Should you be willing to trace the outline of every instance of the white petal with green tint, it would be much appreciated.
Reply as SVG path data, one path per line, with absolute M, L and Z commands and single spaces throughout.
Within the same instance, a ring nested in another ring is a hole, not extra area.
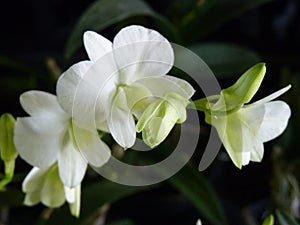
M 119 145 L 125 148 L 125 149 L 128 148 L 132 147 L 135 141 L 136 135 L 135 122 L 132 114 L 130 109 L 128 108 L 127 104 L 126 93 L 125 93 L 123 88 L 119 88 L 118 91 L 117 95 L 115 96 L 111 106 L 110 113 L 108 116 L 108 126 L 111 133 L 113 137 Z
M 14 135 L 14 142 L 17 150 L 22 158 L 30 164 L 37 167 L 42 168 L 48 167 L 56 161 L 58 155 L 61 148 L 63 136 L 66 131 L 64 124 L 68 124 L 63 120 L 58 117 L 48 118 L 41 117 L 32 117 L 18 118 L 15 124 Z
M 215 126 L 219 134 L 224 145 L 228 153 L 235 165 L 240 169 L 244 163 L 250 159 L 250 154 L 252 147 L 260 143 L 259 142 L 258 131 L 261 125 L 265 112 L 263 107 L 253 107 L 251 108 L 243 108 L 236 112 L 230 114 L 226 116 L 220 116 L 220 118 L 214 121 L 212 125 Z M 224 119 L 226 120 L 224 124 Z
M 156 106 L 153 110 L 152 115 L 149 115 L 149 120 L 146 120 L 146 124 L 142 126 L 142 133 L 143 139 L 146 144 L 152 148 L 160 144 L 168 135 L 178 119 L 178 117 L 177 110 L 173 107 L 166 101 L 163 100 L 158 103 L 160 104 L 156 104 L 156 102 L 152 103 Z M 147 108 L 144 115 L 146 116 L 148 115 Z M 138 123 L 137 127 L 140 131 L 139 125 Z M 151 111 L 152 109 L 151 104 L 150 107 Z M 143 114 L 141 118 L 143 121 Z
M 64 186 L 62 182 L 58 173 L 57 166 L 54 166 L 54 169 L 52 166 L 47 172 L 46 177 L 44 181 L 43 186 L 41 190 L 41 202 L 46 205 L 50 207 L 58 207 L 62 205 L 65 201 L 65 195 Z
M 66 199 L 68 201 L 70 209 L 72 215 L 78 218 L 80 214 L 81 195 L 81 184 L 80 184 L 75 187 L 70 189 L 71 188 L 65 187 Z
M 264 152 L 264 148 L 263 143 L 261 143 L 259 144 L 255 146 L 254 145 L 251 151 L 250 160 L 256 162 L 261 162 L 261 161 L 263 158 Z
M 91 31 L 86 31 L 84 34 L 83 38 L 84 42 L 84 45 L 89 57 L 92 61 L 95 61 L 107 53 L 112 51 L 112 43 L 107 39 L 100 35 L 95 32 Z
M 85 174 L 87 166 L 87 162 L 86 161 L 81 154 L 77 149 L 74 143 L 77 143 L 73 139 L 72 131 L 68 130 L 70 131 L 65 135 L 62 148 L 59 155 L 58 153 L 58 155 L 57 162 L 58 160 L 59 174 L 61 178 L 61 179 L 65 186 L 72 188 L 78 185 L 82 180 Z
M 106 163 L 109 159 L 111 155 L 111 153 L 109 147 L 100 139 L 96 130 L 92 131 L 84 129 L 79 127 L 76 121 L 73 121 L 73 125 L 72 130 L 73 128 L 74 139 L 76 140 L 77 146 L 83 157 L 92 165 L 96 167 L 99 167 Z
M 26 193 L 25 197 L 24 204 L 29 205 L 34 205 L 40 202 L 44 204 L 49 207 L 58 207 L 62 205 L 65 201 L 65 196 L 64 187 L 58 175 L 57 166 L 57 164 L 45 169 L 41 169 L 34 167 L 26 177 L 22 185 L 22 190 Z
M 22 184 L 22 188 L 23 192 L 27 193 L 24 200 L 24 204 L 27 205 L 31 206 L 36 204 L 40 202 L 41 201 L 41 197 L 39 192 L 42 186 L 43 186 L 45 175 L 47 171 L 48 170 L 42 170 L 36 167 L 34 167 L 27 175 Z
M 251 104 L 247 105 L 235 112 L 229 114 L 225 116 L 221 116 L 213 121 L 212 125 L 215 126 L 223 143 L 229 155 L 236 166 L 240 168 L 244 165 L 248 164 L 250 160 L 252 161 L 259 162 L 262 160 L 264 152 L 263 143 L 264 142 L 274 139 L 278 136 L 286 129 L 291 113 L 289 106 L 284 101 L 277 101 L 267 102 L 264 100 L 272 100 L 276 97 L 285 92 L 290 87 L 287 87 L 271 95 L 271 96 Z
M 174 62 L 174 54 L 170 43 L 160 34 L 156 31 L 139 26 L 133 25 L 122 29 L 115 37 L 113 43 L 114 54 L 116 62 L 121 72 L 121 82 L 124 83 L 129 84 L 143 77 L 150 76 L 157 76 L 166 74 L 172 67 Z
M 189 99 L 193 95 L 195 91 L 191 85 L 187 82 L 184 80 L 174 77 L 166 75 L 164 76 L 150 77 L 146 77 L 135 82 L 136 83 L 145 87 L 151 92 L 153 96 L 158 97 L 162 97 L 166 95 L 166 94 L 170 92 L 174 92 L 178 94 L 187 99 Z

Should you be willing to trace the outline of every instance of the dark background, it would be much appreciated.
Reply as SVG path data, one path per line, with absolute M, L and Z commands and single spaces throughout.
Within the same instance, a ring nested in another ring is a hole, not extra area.
M 66 59 L 63 52 L 67 40 L 81 14 L 93 0 L 55 0 L 9 1 L 1 1 L 0 12 L 0 27 L 1 31 L 0 40 L 0 113 L 9 112 L 16 116 L 25 115 L 18 102 L 18 98 L 21 93 L 30 89 L 38 89 L 51 92 L 55 92 L 55 81 L 47 66 L 47 61 L 51 56 L 63 71 L 75 62 L 87 57 L 82 49 L 70 59 Z M 223 42 L 237 44 L 247 47 L 258 53 L 267 64 L 269 74 L 263 84 L 263 91 L 258 95 L 265 96 L 278 88 L 283 74 L 288 73 L 296 83 L 299 77 L 300 43 L 300 2 L 296 0 L 275 0 L 260 7 L 253 9 L 226 23 L 217 30 L 197 42 Z M 232 223 L 230 224 L 243 224 L 240 214 L 235 214 L 245 208 L 256 217 L 264 213 L 271 195 L 270 178 L 272 170 L 270 145 L 266 145 L 266 156 L 261 164 L 254 163 L 240 171 L 235 168 L 231 162 L 224 162 L 217 160 L 206 174 L 217 192 Z M 197 217 L 201 216 L 190 203 L 183 198 L 178 198 L 177 192 L 167 185 L 162 188 L 137 195 L 125 199 L 113 205 L 108 218 L 132 218 L 139 224 L 185 224 L 181 219 L 185 218 L 186 224 L 191 224 Z M 171 13 L 169 9 L 173 1 L 161 0 L 150 0 L 146 2 L 156 11 L 168 17 Z M 287 155 L 291 158 L 298 154 L 299 150 L 293 141 Z M 298 95 L 289 101 L 298 101 Z M 221 84 L 226 84 L 229 80 L 221 80 Z M 16 218 L 15 224 L 22 224 Z M 103 33 L 110 35 L 109 29 Z M 292 120 L 293 124 L 298 120 Z

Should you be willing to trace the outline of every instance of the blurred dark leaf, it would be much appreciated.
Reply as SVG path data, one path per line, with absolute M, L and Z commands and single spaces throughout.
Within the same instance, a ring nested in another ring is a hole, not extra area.
M 285 212 L 284 211 L 276 210 L 276 214 L 277 220 L 279 225 L 299 225 L 299 223 L 289 215 Z
M 218 79 L 230 78 L 234 76 L 237 76 L 252 66 L 261 61 L 260 57 L 254 52 L 249 49 L 236 45 L 231 44 L 217 43 L 208 43 L 204 44 L 200 44 L 191 46 L 190 49 L 203 59 L 205 63 L 209 66 L 214 73 Z
M 181 171 L 168 180 L 175 188 L 182 192 L 183 195 L 192 202 L 202 215 L 202 216 L 208 220 L 213 224 L 218 225 L 227 225 L 227 220 L 225 214 L 219 201 L 214 192 L 212 187 L 201 173 L 197 169 L 193 167 L 188 163 L 184 168 L 180 170 Z
M 1 56 L 0 57 L 0 68 L 4 68 L 13 70 L 17 72 L 29 75 L 35 75 L 35 73 L 38 72 L 31 67 L 23 63 L 7 57 Z
M 115 221 L 108 223 L 106 224 L 108 225 L 134 225 L 134 223 L 130 220 L 117 220 L 119 221 Z
M 21 206 L 23 203 L 24 196 L 20 190 L 18 189 L 8 187 L 6 190 L 7 191 L 1 191 L 0 194 L 0 206 L 11 206 L 9 207 L 16 206 Z
M 113 0 L 98 0 L 91 5 L 82 15 L 77 24 L 67 43 L 65 51 L 65 55 L 69 57 L 76 52 L 75 51 L 79 49 L 82 44 L 82 39 L 84 31 L 89 29 L 94 31 L 99 32 L 108 27 L 129 18 L 137 16 L 148 16 L 152 18 L 161 25 L 163 31 L 164 29 L 164 33 L 169 33 L 174 36 L 177 36 L 175 29 L 169 21 L 155 12 L 146 4 L 142 1 L 138 0 L 129 0 L 125 1 Z
M 192 9 L 189 13 L 184 16 L 179 24 L 179 30 L 182 36 L 183 40 L 188 40 L 189 44 L 190 43 L 203 38 L 209 34 L 215 31 L 219 27 L 228 21 L 240 15 L 244 12 L 248 10 L 273 0 L 254 0 L 250 1 L 246 0 L 213 0 L 207 1 L 203 0 L 199 0 Z
M 150 186 L 138 187 L 121 185 L 107 180 L 104 180 L 91 184 L 87 186 L 84 186 L 82 194 L 81 214 L 79 219 L 74 218 L 70 215 L 68 206 L 66 205 L 60 209 L 54 212 L 50 219 L 45 224 L 70 224 L 74 225 L 79 224 L 83 224 L 87 220 L 100 209 L 103 205 L 113 203 L 122 198 L 133 194 L 142 191 L 148 190 L 152 188 L 158 186 Z

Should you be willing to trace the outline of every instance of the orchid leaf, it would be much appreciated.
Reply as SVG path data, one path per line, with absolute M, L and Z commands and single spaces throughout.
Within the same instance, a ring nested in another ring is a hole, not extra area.
M 276 210 L 276 214 L 277 220 L 279 225 L 299 225 L 299 223 L 288 214 L 285 212 L 284 211 Z
M 251 1 L 243 0 L 212 0 L 208 1 L 195 1 L 194 7 L 184 16 L 182 18 L 178 25 L 180 31 L 182 36 L 183 40 L 188 40 L 189 43 L 194 42 L 197 40 L 202 39 L 216 30 L 222 25 L 249 10 L 271 1 L 272 0 L 255 0 Z
M 244 71 L 257 63 L 261 62 L 261 59 L 256 53 L 249 49 L 238 45 L 223 43 L 204 43 L 191 46 L 188 48 L 198 55 L 211 69 L 215 75 L 219 79 L 225 79 L 234 77 L 240 74 Z
M 157 185 L 140 187 L 128 186 L 121 185 L 107 180 L 98 181 L 87 186 L 83 187 L 82 194 L 82 201 L 81 206 L 82 210 L 79 218 L 77 219 L 73 217 L 69 214 L 67 205 L 54 212 L 50 219 L 45 223 L 49 225 L 52 224 L 68 224 L 77 225 L 82 224 L 97 212 L 100 208 L 106 204 L 110 204 L 115 202 L 125 197 L 139 192 L 148 190 L 154 187 L 157 187 Z
M 203 216 L 205 218 L 215 225 L 227 225 L 225 214 L 220 203 L 213 190 L 213 189 L 203 175 L 196 169 L 189 164 L 187 164 L 184 168 L 171 178 L 168 181 L 177 189 L 188 199 L 190 200 Z
M 152 10 L 147 4 L 142 1 L 138 0 L 130 0 L 126 1 L 112 0 L 98 0 L 93 3 L 82 15 L 74 29 L 67 43 L 65 51 L 65 55 L 69 57 L 76 52 L 75 51 L 79 49 L 82 44 L 82 38 L 84 31 L 88 30 L 92 30 L 98 32 L 103 30 L 126 19 L 138 16 L 145 16 L 153 18 L 155 23 L 156 22 L 160 25 L 162 30 L 169 36 L 173 38 L 177 36 L 175 29 L 169 21 Z

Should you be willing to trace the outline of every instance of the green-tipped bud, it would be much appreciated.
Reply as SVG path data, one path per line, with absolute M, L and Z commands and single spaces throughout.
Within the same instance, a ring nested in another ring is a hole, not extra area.
M 274 217 L 272 214 L 270 215 L 264 220 L 262 225 L 274 225 Z
M 18 154 L 16 150 L 15 146 L 13 142 L 14 128 L 15 120 L 13 116 L 10 114 L 6 113 L 1 116 L 0 121 L 0 143 L 1 159 L 6 162 L 7 161 L 15 160 L 17 158 Z
M 4 162 L 5 171 L 5 175 L 3 179 L 0 182 L 0 190 L 5 190 L 5 186 L 12 180 L 14 172 L 15 164 L 15 159 L 17 158 L 18 154 L 16 150 L 15 146 L 13 142 L 14 130 L 15 119 L 14 118 L 11 114 L 6 113 L 1 116 L 0 121 L 0 146 L 1 158 Z
M 228 88 L 221 91 L 221 95 L 220 100 L 213 105 L 212 110 L 217 111 L 229 111 L 241 107 L 245 104 L 249 102 L 258 90 L 261 84 L 265 74 L 266 70 L 265 63 L 258 63 L 245 72 L 237 81 L 235 84 Z M 224 105 L 226 107 L 224 110 Z M 224 103 L 225 100 L 225 105 Z
M 152 148 L 160 144 L 168 135 L 176 123 L 183 123 L 186 119 L 186 107 L 189 102 L 188 100 L 175 93 L 168 93 L 164 99 L 158 99 L 148 106 L 138 121 L 136 128 L 138 133 L 142 131 L 143 140 L 146 144 Z

